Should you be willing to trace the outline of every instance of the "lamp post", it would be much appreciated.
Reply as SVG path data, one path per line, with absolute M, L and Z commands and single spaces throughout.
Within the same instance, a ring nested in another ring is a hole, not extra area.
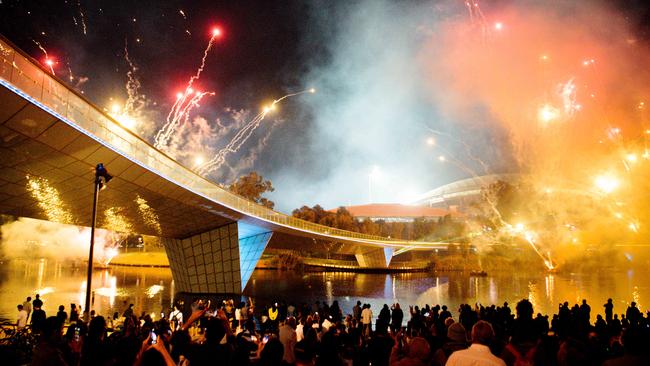
M 87 323 L 90 319 L 91 284 L 92 280 L 93 261 L 94 241 L 95 237 L 96 215 L 99 193 L 99 192 L 112 178 L 102 163 L 98 163 L 95 169 L 94 194 L 91 225 L 91 234 L 87 273 L 87 283 L 84 312 L 84 318 Z
M 379 166 L 374 165 L 376 166 L 373 166 L 371 171 L 368 176 L 368 200 L 370 204 L 371 204 L 373 200 L 372 197 L 372 180 L 374 177 L 378 177 L 380 173 L 380 169 Z

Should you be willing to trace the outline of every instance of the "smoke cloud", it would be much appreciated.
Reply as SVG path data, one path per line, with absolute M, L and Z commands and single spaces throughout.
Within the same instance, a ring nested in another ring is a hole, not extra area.
M 0 229 L 2 241 L 1 251 L 5 258 L 49 258 L 59 260 L 83 260 L 88 258 L 88 252 L 90 241 L 90 228 L 80 227 L 47 221 L 25 218 L 20 218 L 15 221 L 4 224 Z M 108 263 L 117 253 L 115 247 L 116 242 L 113 232 L 101 229 L 95 229 L 94 261 L 100 263 Z

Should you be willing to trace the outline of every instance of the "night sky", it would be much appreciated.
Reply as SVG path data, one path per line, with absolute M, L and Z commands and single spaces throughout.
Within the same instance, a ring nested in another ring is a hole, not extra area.
M 304 204 L 321 204 L 327 208 L 368 202 L 369 174 L 376 165 L 381 172 L 371 188 L 374 201 L 393 202 L 420 193 L 468 175 L 456 166 L 436 164 L 439 152 L 432 153 L 424 142 L 434 129 L 461 139 L 490 163 L 491 172 L 510 172 L 518 169 L 507 145 L 507 131 L 470 125 L 461 126 L 426 97 L 427 86 L 408 66 L 427 34 L 436 32 L 436 24 L 450 18 L 467 17 L 462 1 L 86 1 L 0 1 L 0 33 L 40 62 L 46 58 L 39 43 L 57 63 L 53 68 L 58 77 L 69 82 L 100 107 L 110 108 L 111 100 L 124 101 L 128 67 L 124 56 L 125 44 L 136 67 L 150 118 L 140 134 L 149 141 L 160 126 L 175 97 L 198 67 L 212 28 L 217 25 L 223 32 L 208 56 L 199 88 L 216 91 L 191 117 L 202 116 L 215 130 L 201 140 L 216 150 L 231 136 L 216 129 L 231 122 L 232 134 L 238 125 L 228 117 L 233 110 L 248 110 L 256 114 L 262 104 L 292 92 L 315 87 L 318 94 L 289 99 L 256 132 L 237 154 L 229 155 L 227 167 L 213 173 L 209 178 L 227 184 L 239 175 L 256 170 L 273 181 L 276 191 L 271 196 L 279 210 L 287 212 Z M 649 4 L 641 0 L 625 2 L 613 10 L 629 20 L 629 26 L 643 43 L 649 42 Z M 480 3 L 488 17 L 511 5 L 521 6 L 531 1 L 485 1 Z M 463 155 L 457 144 L 443 145 L 444 150 Z M 472 113 L 477 116 L 488 115 L 485 106 L 477 105 Z M 202 146 L 192 146 L 200 154 Z M 472 160 L 459 155 L 458 160 Z M 467 162 L 474 169 L 478 164 Z

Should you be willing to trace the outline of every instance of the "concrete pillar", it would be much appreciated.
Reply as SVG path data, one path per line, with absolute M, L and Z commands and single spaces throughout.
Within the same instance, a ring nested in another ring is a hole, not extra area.
M 226 294 L 241 294 L 266 246 L 271 237 L 272 233 L 268 232 L 261 233 L 243 238 L 239 238 L 238 223 L 231 223 L 215 229 L 183 239 L 164 238 L 163 242 L 169 261 L 177 292 L 195 293 Z
M 358 263 L 361 268 L 388 268 L 393 255 L 393 248 L 383 247 L 385 248 L 376 248 L 370 249 L 364 252 L 355 254 L 355 259 L 356 257 Z

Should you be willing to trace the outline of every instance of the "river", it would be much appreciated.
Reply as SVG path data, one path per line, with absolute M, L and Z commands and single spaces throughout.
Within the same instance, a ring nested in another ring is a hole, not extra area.
M 650 271 L 631 270 L 609 272 L 548 274 L 537 272 L 513 272 L 493 273 L 485 277 L 475 277 L 460 273 L 421 273 L 375 274 L 332 272 L 304 273 L 257 269 L 243 294 L 254 298 L 258 304 L 284 299 L 289 302 L 339 301 L 344 311 L 349 313 L 356 300 L 371 304 L 377 315 L 383 303 L 398 302 L 402 305 L 447 304 L 453 311 L 462 303 L 500 304 L 506 301 L 513 305 L 525 297 L 532 302 L 537 313 L 552 314 L 560 302 L 578 303 L 584 298 L 591 304 L 593 319 L 609 297 L 614 298 L 615 312 L 623 313 L 631 301 L 635 301 L 644 312 L 650 308 Z M 65 305 L 68 312 L 71 303 L 82 304 L 85 296 L 86 269 L 83 265 L 75 267 L 70 264 L 44 259 L 35 261 L 13 260 L 0 264 L 0 319 L 15 321 L 17 305 L 28 297 L 40 292 L 47 315 L 55 315 L 58 305 Z M 121 313 L 129 303 L 135 304 L 136 311 L 157 314 L 169 308 L 174 290 L 171 272 L 166 268 L 111 267 L 107 269 L 96 269 L 93 276 L 94 308 L 101 315 L 109 315 L 116 311 Z

